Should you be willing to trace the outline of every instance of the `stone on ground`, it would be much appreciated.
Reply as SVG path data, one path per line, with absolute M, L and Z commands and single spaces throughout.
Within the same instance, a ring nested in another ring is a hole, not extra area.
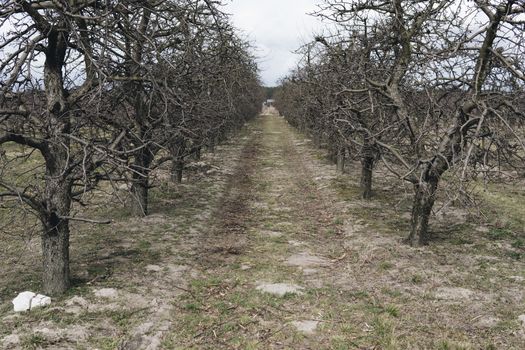
M 252 266 L 249 264 L 242 264 L 240 267 L 240 269 L 244 271 L 252 269 Z
M 300 286 L 291 284 L 283 283 L 267 284 L 269 283 L 262 283 L 256 287 L 257 290 L 268 293 L 276 295 L 281 296 L 281 297 L 288 293 L 301 295 L 304 294 L 300 291 L 304 289 L 304 288 Z
M 305 245 L 305 243 L 300 241 L 290 240 L 289 239 L 288 244 L 292 245 L 290 246 L 298 247 L 304 245 Z
M 305 320 L 301 321 L 296 321 L 292 322 L 296 329 L 301 332 L 307 334 L 311 334 L 315 333 L 316 330 L 319 323 L 319 321 L 311 320 Z
M 273 238 L 277 238 L 283 236 L 283 233 L 281 232 L 275 231 L 265 230 L 260 232 L 262 233 L 260 234 Z
M 462 288 L 446 287 L 442 287 L 437 289 L 435 296 L 437 299 L 446 300 L 469 300 L 475 295 L 474 291 L 468 289 Z
M 29 291 L 26 291 L 19 294 L 12 302 L 14 306 L 14 312 L 20 312 L 27 311 L 36 308 L 46 306 L 51 304 L 51 298 L 47 296 L 39 294 L 34 293 Z
M 105 298 L 112 299 L 118 297 L 118 292 L 116 289 L 110 288 L 103 288 L 94 291 L 94 295 L 101 298 Z
M 518 320 L 520 321 L 523 328 L 525 329 L 525 314 L 521 314 L 523 315 L 518 316 Z
M 303 253 L 296 254 L 290 257 L 286 260 L 286 264 L 291 266 L 306 267 L 323 266 L 327 266 L 331 263 L 326 259 L 318 256 L 312 255 L 306 252 L 301 252 Z

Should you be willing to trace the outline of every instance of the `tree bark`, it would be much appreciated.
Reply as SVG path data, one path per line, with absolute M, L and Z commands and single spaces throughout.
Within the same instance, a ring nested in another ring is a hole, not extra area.
M 439 181 L 439 177 L 432 177 L 422 181 L 414 186 L 415 192 L 411 218 L 411 231 L 408 239 L 408 243 L 413 246 L 424 245 L 428 245 L 431 237 L 429 230 L 429 221 L 435 200 L 435 196 Z
M 61 295 L 69 288 L 70 284 L 69 253 L 69 223 L 67 219 L 61 219 L 56 212 L 50 212 L 42 218 L 43 224 L 43 232 L 41 237 L 43 258 L 43 276 L 42 280 L 43 286 L 43 292 L 48 295 Z
M 337 164 L 337 160 L 338 152 L 335 148 L 331 147 L 329 148 L 328 157 L 330 162 L 334 164 Z
M 361 182 L 360 180 L 362 195 L 362 199 L 371 199 L 372 195 L 373 170 L 376 158 L 375 153 L 374 145 L 370 144 L 369 139 L 365 138 L 362 150 L 361 161 L 362 168 L 361 175 Z
M 46 175 L 44 197 L 44 210 L 40 215 L 43 226 L 43 231 L 41 236 L 43 273 L 42 280 L 44 293 L 51 295 L 59 295 L 64 293 L 70 286 L 69 254 L 69 234 L 70 234 L 68 217 L 70 216 L 71 200 L 71 183 L 69 179 L 63 175 L 68 166 L 68 155 L 65 149 L 60 145 L 50 145 L 46 156 Z M 67 146 L 67 140 L 61 140 L 66 143 Z
M 48 44 L 46 50 L 46 58 L 44 68 L 44 78 L 47 114 L 48 121 L 47 126 L 48 137 L 41 151 L 45 161 L 46 170 L 44 188 L 42 199 L 42 208 L 39 213 L 43 228 L 41 236 L 43 274 L 42 278 L 43 292 L 49 295 L 61 295 L 69 288 L 70 282 L 69 257 L 69 224 L 68 219 L 71 207 L 71 189 L 72 185 L 69 154 L 70 142 L 66 135 L 70 133 L 71 124 L 69 104 L 66 97 L 62 72 L 68 41 L 68 33 L 60 30 L 61 24 L 59 23 L 56 28 L 52 28 L 47 35 Z
M 145 216 L 149 214 L 149 178 L 150 168 L 153 157 L 149 149 L 147 147 L 140 150 L 136 156 L 135 161 L 132 167 L 135 170 L 133 174 L 133 182 L 131 187 L 131 191 L 133 196 L 132 207 L 132 211 L 135 216 Z
M 184 154 L 186 147 L 184 140 L 180 140 L 175 142 L 170 148 L 170 153 L 172 158 L 171 169 L 171 179 L 173 182 L 180 183 L 182 182 L 182 179 L 184 167 Z
M 132 207 L 132 211 L 133 215 L 138 216 L 144 216 L 148 215 L 148 209 L 149 185 L 149 181 L 148 177 L 144 177 L 138 174 L 134 174 L 133 178 L 133 183 L 131 189 L 133 197 Z
M 174 182 L 178 183 L 182 183 L 183 172 L 184 168 L 184 158 L 182 157 L 178 157 L 172 161 L 171 176 L 171 180 Z
M 321 137 L 319 133 L 315 132 L 314 131 L 313 138 L 313 142 L 315 147 L 317 148 L 321 148 Z
M 362 199 L 370 199 L 372 196 L 373 169 L 374 163 L 374 157 L 363 157 L 361 160 L 362 167 L 361 178 L 361 183 Z
M 193 150 L 193 156 L 194 160 L 201 160 L 201 147 L 198 147 Z
M 344 148 L 340 148 L 338 149 L 337 158 L 337 171 L 341 173 L 344 173 L 345 165 L 345 150 Z
M 71 180 L 65 174 L 69 166 L 68 161 L 68 154 L 64 146 L 69 147 L 68 139 L 61 139 L 62 144 L 56 143 L 49 144 L 44 155 L 46 162 L 46 173 L 43 212 L 39 215 L 44 228 L 41 236 L 43 273 L 42 281 L 44 294 L 53 295 L 61 295 L 70 287 L 69 252 L 69 222 L 67 218 L 70 216 L 71 204 Z M 49 118 L 56 123 L 53 126 L 54 130 L 61 130 L 65 132 L 68 128 L 68 118 Z
M 219 138 L 218 135 L 214 135 L 213 137 L 209 139 L 208 148 L 208 149 L 211 153 L 215 153 L 215 149 L 217 145 L 218 147 L 219 142 Z

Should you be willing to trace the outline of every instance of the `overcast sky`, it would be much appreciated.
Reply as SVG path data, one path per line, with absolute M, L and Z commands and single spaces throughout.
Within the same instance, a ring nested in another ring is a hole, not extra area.
M 292 53 L 305 42 L 312 38 L 313 34 L 321 32 L 323 25 L 316 18 L 306 15 L 317 9 L 316 4 L 322 2 L 319 0 L 226 0 L 224 11 L 233 15 L 232 19 L 235 26 L 240 29 L 257 48 L 256 54 L 259 58 L 259 64 L 264 85 L 270 86 L 277 85 L 278 79 L 284 76 L 297 63 L 298 57 Z

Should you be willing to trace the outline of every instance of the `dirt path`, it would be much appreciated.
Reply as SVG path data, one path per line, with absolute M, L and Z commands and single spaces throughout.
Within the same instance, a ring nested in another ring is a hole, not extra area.
M 95 349 L 461 349 L 519 349 L 525 346 L 525 336 L 517 316 L 525 313 L 524 292 L 525 264 L 495 253 L 493 245 L 478 245 L 475 252 L 463 244 L 438 244 L 422 249 L 413 249 L 400 242 L 405 233 L 408 205 L 388 201 L 398 189 L 387 180 L 377 184 L 376 201 L 360 201 L 356 184 L 358 168 L 351 165 L 347 175 L 338 175 L 309 141 L 295 131 L 279 116 L 262 116 L 247 125 L 242 135 L 192 166 L 189 181 L 182 185 L 167 185 L 156 190 L 152 206 L 155 214 L 143 219 L 134 219 L 125 214 L 109 228 L 78 227 L 73 243 L 73 273 L 80 280 L 70 295 L 54 302 L 53 308 L 23 315 L 5 312 L 0 325 L 0 344 L 6 348 Z
M 194 294 L 201 295 L 198 305 L 193 305 L 199 311 L 192 315 L 199 326 L 188 332 L 197 335 L 187 341 L 186 346 L 195 345 L 212 348 L 219 346 L 245 348 L 250 346 L 264 348 L 271 347 L 318 348 L 330 335 L 316 331 L 324 321 L 322 291 L 331 287 L 326 278 L 345 252 L 341 242 L 340 229 L 342 224 L 335 221 L 336 205 L 314 176 L 309 164 L 317 161 L 304 151 L 304 140 L 299 140 L 281 118 L 266 115 L 253 124 L 250 138 L 241 154 L 239 163 L 229 180 L 218 210 L 212 217 L 214 228 L 202 237 L 199 261 L 200 269 L 206 272 Z M 188 325 L 180 322 L 181 328 L 173 331 L 174 343 Z
M 414 250 L 400 242 L 406 233 L 391 223 L 399 220 L 401 213 L 379 201 L 360 201 L 354 182 L 359 178 L 355 173 L 360 168 L 350 169 L 351 177 L 336 174 L 334 166 L 327 164 L 307 140 L 291 128 L 279 117 L 263 116 L 251 124 L 250 135 L 235 171 L 229 178 L 221 205 L 210 223 L 212 235 L 204 235 L 198 259 L 201 278 L 193 284 L 194 297 L 185 299 L 169 336 L 174 346 L 201 348 L 276 349 L 421 349 L 520 348 L 524 339 L 514 311 L 499 300 L 511 298 L 513 307 L 523 305 L 522 278 L 509 284 L 508 278 L 516 273 L 510 263 L 492 258 L 495 276 L 504 271 L 505 276 L 496 283 L 508 289 L 496 293 L 472 279 L 479 272 L 473 258 L 448 246 Z M 393 232 L 380 232 L 385 224 L 394 227 Z M 392 184 L 377 184 L 388 191 Z M 371 216 L 364 221 L 363 213 Z M 507 327 L 517 331 L 503 331 Z

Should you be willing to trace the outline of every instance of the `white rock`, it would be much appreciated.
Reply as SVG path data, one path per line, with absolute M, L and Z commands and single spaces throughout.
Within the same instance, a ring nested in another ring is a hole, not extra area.
M 39 294 L 33 298 L 33 299 L 31 303 L 31 309 L 38 307 L 41 307 L 46 306 L 51 304 L 51 298 L 47 296 Z
M 518 320 L 520 321 L 523 328 L 525 329 L 525 314 L 521 314 L 523 315 L 518 316 Z
M 307 252 L 301 252 L 303 253 L 296 254 L 292 256 L 287 259 L 286 264 L 291 266 L 306 267 L 323 266 L 327 266 L 331 264 L 327 259 L 313 255 L 311 255 Z
M 318 321 L 310 320 L 307 320 L 303 321 L 295 321 L 291 323 L 296 327 L 296 329 L 299 331 L 306 334 L 313 334 L 316 330 L 319 323 Z
M 306 243 L 302 242 L 293 240 L 289 240 L 288 243 L 289 244 L 295 247 L 298 247 L 303 245 Z
M 110 288 L 101 288 L 103 289 L 95 290 L 94 292 L 95 296 L 102 298 L 107 298 L 112 299 L 118 297 L 118 292 L 116 289 Z
M 487 233 L 491 230 L 488 227 L 484 226 L 479 226 L 476 228 L 476 232 L 477 231 L 481 233 Z
M 20 312 L 27 311 L 38 307 L 42 307 L 51 304 L 51 298 L 47 296 L 39 294 L 34 293 L 29 291 L 26 291 L 19 294 L 12 302 L 14 306 L 14 312 Z
M 31 301 L 36 295 L 35 293 L 27 291 L 24 292 L 20 293 L 19 293 L 17 297 L 13 299 L 12 303 L 13 303 L 15 312 L 21 312 L 25 311 L 30 310 L 31 306 Z
M 443 300 L 468 300 L 472 299 L 475 295 L 474 291 L 468 289 L 462 288 L 446 287 L 442 287 L 437 289 L 435 293 L 435 298 Z
M 282 236 L 283 234 L 281 232 L 266 230 L 265 231 L 261 231 L 261 234 L 272 238 L 277 238 Z
M 300 291 L 305 288 L 295 285 L 283 283 L 269 284 L 264 283 L 257 286 L 256 289 L 267 293 L 274 294 L 279 296 L 283 296 L 288 293 L 302 295 L 300 294 L 304 294 Z

